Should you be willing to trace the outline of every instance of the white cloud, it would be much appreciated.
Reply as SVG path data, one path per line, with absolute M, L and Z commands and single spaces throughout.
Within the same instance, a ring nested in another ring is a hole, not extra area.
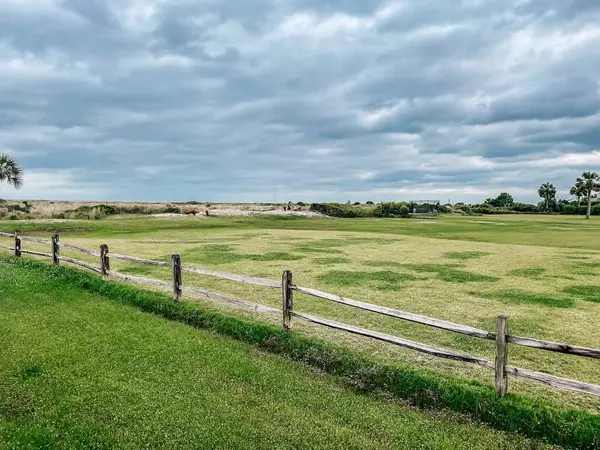
M 101 200 L 105 198 L 109 198 L 113 193 L 103 184 L 97 181 L 87 181 L 84 172 L 79 170 L 64 170 L 30 169 L 25 172 L 23 188 L 17 191 L 10 187 L 3 185 L 1 192 L 6 196 L 17 199 L 74 200 Z
M 496 0 L 335 2 L 280 0 L 243 1 L 189 0 L 40 0 L 32 1 L 0 0 L 0 150 L 16 154 L 29 174 L 21 196 L 79 196 L 158 200 L 187 199 L 191 196 L 224 200 L 273 200 L 273 191 L 305 200 L 371 200 L 450 195 L 479 200 L 499 190 L 509 190 L 518 200 L 537 201 L 536 183 L 551 180 L 564 192 L 583 168 L 600 169 L 600 31 L 600 5 L 557 1 L 550 12 L 534 2 Z

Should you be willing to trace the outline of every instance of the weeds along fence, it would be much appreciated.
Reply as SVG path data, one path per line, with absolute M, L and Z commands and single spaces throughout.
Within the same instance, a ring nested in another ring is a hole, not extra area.
M 515 367 L 508 364 L 508 352 L 509 344 L 589 358 L 600 359 L 600 350 L 512 335 L 508 333 L 508 317 L 498 316 L 494 332 L 351 299 L 294 284 L 292 271 L 283 271 L 282 282 L 263 278 L 228 273 L 183 265 L 179 255 L 173 254 L 170 262 L 158 261 L 111 253 L 107 245 L 100 246 L 99 252 L 62 242 L 56 233 L 51 239 L 23 236 L 16 233 L 0 233 L 0 237 L 13 239 L 13 246 L 0 245 L 2 249 L 12 252 L 20 258 L 23 254 L 50 258 L 56 266 L 62 261 L 88 269 L 100 274 L 106 279 L 114 279 L 172 289 L 174 301 L 181 302 L 183 293 L 204 297 L 254 311 L 281 315 L 283 327 L 286 332 L 291 332 L 293 318 L 301 319 L 312 323 L 393 344 L 437 357 L 474 364 L 495 371 L 495 390 L 500 398 L 507 394 L 509 376 L 541 383 L 560 389 L 600 396 L 600 386 L 526 369 Z M 496 353 L 494 361 L 404 339 L 400 337 L 363 328 L 296 311 L 294 307 L 294 291 L 354 308 L 480 339 L 496 341 Z M 182 281 L 182 272 L 194 273 L 267 288 L 280 289 L 282 293 L 282 309 L 233 298 L 213 292 L 184 285 Z M 111 270 L 111 259 L 171 268 L 172 272 L 172 282 L 122 274 Z M 98 258 L 99 266 L 61 255 L 60 248 L 80 252 Z M 48 245 L 50 253 L 23 249 L 23 242 L 29 242 Z

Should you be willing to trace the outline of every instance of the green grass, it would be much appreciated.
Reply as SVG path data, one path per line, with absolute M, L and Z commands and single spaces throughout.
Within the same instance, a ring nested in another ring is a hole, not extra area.
M 511 304 L 533 304 L 556 308 L 575 308 L 575 302 L 570 298 L 561 297 L 561 298 L 550 296 L 526 292 L 504 291 L 499 291 L 497 292 L 473 292 L 471 295 L 503 302 Z
M 474 259 L 480 258 L 489 254 L 489 253 L 484 252 L 473 251 L 469 252 L 449 252 L 445 254 L 445 257 L 449 259 L 465 260 Z
M 314 219 L 299 217 L 248 217 L 242 218 L 216 217 L 200 220 L 177 220 L 146 217 L 116 219 L 112 218 L 96 221 L 73 221 L 58 223 L 37 223 L 29 221 L 4 221 L 3 230 L 11 231 L 16 228 L 27 231 L 83 233 L 99 236 L 122 236 L 145 233 L 153 229 L 172 230 L 192 230 L 217 231 L 222 229 L 257 230 L 285 229 L 290 230 L 313 230 L 343 232 L 376 233 L 387 235 L 417 236 L 465 241 L 575 248 L 586 250 L 600 250 L 600 241 L 587 238 L 600 231 L 600 221 L 595 217 L 588 221 L 581 217 L 572 216 L 526 215 L 472 217 L 442 216 L 437 220 L 427 221 L 382 219 Z
M 127 266 L 119 269 L 120 274 L 121 273 L 133 275 L 144 275 L 149 276 L 155 274 L 155 269 L 151 266 L 146 266 L 138 264 Z
M 469 448 L 496 449 L 543 448 L 542 444 L 475 425 L 452 414 L 418 411 L 368 393 L 387 389 L 395 396 L 412 395 L 415 403 L 424 406 L 442 405 L 454 398 L 455 406 L 475 401 L 481 404 L 471 409 L 501 425 L 497 415 L 513 407 L 531 406 L 523 399 L 499 401 L 487 387 L 471 385 L 460 395 L 460 385 L 433 377 L 376 366 L 353 353 L 302 337 L 287 334 L 273 327 L 174 302 L 166 297 L 127 286 L 104 282 L 99 278 L 70 269 L 45 266 L 39 263 L 0 259 L 0 307 L 3 315 L 11 320 L 0 322 L 3 350 L 0 354 L 0 447 L 5 448 L 353 448 Z M 568 439 L 569 443 L 588 442 L 595 418 L 577 413 L 573 415 L 546 407 L 526 431 L 534 436 L 548 426 L 539 420 L 575 418 L 577 423 L 566 424 L 571 435 L 552 433 L 553 440 Z M 333 375 L 318 375 L 288 358 L 299 360 Z M 529 412 L 525 409 L 510 426 L 523 426 Z M 438 395 L 419 394 L 428 384 Z
M 564 292 L 577 297 L 585 301 L 596 303 L 600 303 L 600 286 L 588 285 L 575 285 L 564 288 L 563 292 Z
M 350 261 L 346 258 L 340 257 L 331 257 L 327 258 L 316 258 L 311 261 L 315 263 L 315 264 L 322 265 L 329 265 L 344 264 L 349 262 Z
M 509 272 L 509 276 L 514 276 L 526 278 L 534 278 L 534 279 L 538 278 L 544 274 L 546 270 L 545 268 L 525 268 L 521 269 L 516 269 Z
M 297 261 L 306 257 L 303 255 L 294 254 L 287 252 L 270 252 L 251 254 L 236 252 L 231 245 L 208 245 L 189 250 L 180 255 L 188 261 L 211 265 L 216 265 L 229 264 L 244 260 L 253 261 Z
M 409 274 L 390 271 L 364 272 L 366 271 L 345 271 L 338 270 L 328 272 L 318 277 L 322 281 L 332 286 L 350 286 L 367 284 L 379 290 L 393 290 L 401 288 L 404 283 L 411 281 L 420 280 L 416 276 Z
M 421 273 L 435 273 L 439 279 L 445 282 L 457 283 L 480 282 L 493 282 L 498 281 L 499 278 L 458 269 L 451 265 L 435 264 L 409 264 L 404 267 L 410 270 Z

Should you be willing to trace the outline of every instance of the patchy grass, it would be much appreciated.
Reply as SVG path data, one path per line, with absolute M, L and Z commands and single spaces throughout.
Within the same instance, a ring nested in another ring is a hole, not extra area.
M 293 251 L 313 253 L 344 253 L 340 249 L 355 245 L 368 244 L 374 245 L 391 244 L 401 241 L 400 239 L 378 238 L 356 238 L 348 237 L 346 238 L 324 239 L 309 241 L 297 245 L 292 249 Z
M 366 266 L 377 267 L 384 267 L 399 268 L 403 267 L 403 264 L 399 262 L 394 261 L 378 260 L 372 260 L 370 261 L 366 261 L 362 263 L 362 264 Z
M 513 270 L 508 273 L 509 276 L 515 276 L 525 278 L 531 278 L 535 279 L 541 277 L 545 273 L 546 269 L 542 268 L 524 268 L 522 269 L 517 269 Z
M 323 254 L 321 253 L 332 254 L 341 254 L 345 253 L 341 250 L 333 248 L 314 247 L 307 244 L 304 244 L 293 247 L 293 251 L 297 252 L 312 253 L 318 253 Z
M 135 264 L 118 269 L 120 273 L 134 275 L 147 275 L 145 276 L 153 275 L 157 270 L 152 266 L 145 265 L 141 264 Z
M 600 261 L 596 261 L 594 262 L 580 262 L 576 263 L 576 266 L 585 269 L 600 269 Z M 600 275 L 600 270 L 598 272 Z
M 346 264 L 350 262 L 348 258 L 338 257 L 330 257 L 328 258 L 316 258 L 311 261 L 315 263 L 315 264 L 322 265 L 331 265 L 342 264 Z
M 435 273 L 439 279 L 445 282 L 459 283 L 478 282 L 495 282 L 499 280 L 499 278 L 456 269 L 454 265 L 430 264 L 409 264 L 404 266 L 413 271 L 421 273 Z
M 440 217 L 435 226 L 414 221 L 361 219 L 356 221 L 343 219 L 278 221 L 267 218 L 215 218 L 196 220 L 141 218 L 44 224 L 6 222 L 2 231 L 11 231 L 16 226 L 47 239 L 53 231 L 61 231 L 61 240 L 96 250 L 105 242 L 115 252 L 168 262 L 172 253 L 181 253 L 183 264 L 279 280 L 284 269 L 292 269 L 295 283 L 372 303 L 493 331 L 496 316 L 503 314 L 511 316 L 511 329 L 519 329 L 520 335 L 600 349 L 600 336 L 597 332 L 600 310 L 596 303 L 562 292 L 568 285 L 595 285 L 600 271 L 593 267 L 577 267 L 575 263 L 600 261 L 600 240 L 594 239 L 600 230 L 600 220 L 564 217 L 516 216 L 485 217 L 485 221 L 502 222 L 503 226 L 475 223 L 476 218 Z M 297 306 L 304 312 L 403 337 L 411 340 L 492 359 L 494 355 L 493 345 L 478 346 L 468 339 L 455 339 L 449 333 L 298 295 Z M 304 323 L 296 319 L 293 327 L 312 336 L 354 347 L 384 361 L 431 370 L 441 374 L 449 374 L 493 386 L 493 376 L 486 370 L 435 358 Z M 598 361 L 516 347 L 511 353 L 511 364 L 600 385 Z M 282 296 L 279 291 L 185 273 L 184 284 L 279 308 Z M 510 393 L 526 393 L 539 398 L 558 399 L 565 405 L 600 412 L 600 399 L 552 389 L 532 383 L 515 381 L 510 384 Z M 413 275 L 421 279 L 396 284 L 383 281 L 332 285 L 318 278 L 332 270 L 351 272 L 386 271 Z M 502 302 L 469 295 L 472 291 L 489 292 L 524 292 L 551 299 L 564 297 L 573 300 L 577 309 L 550 307 L 542 303 Z M 305 259 L 256 261 L 246 255 L 263 255 L 268 253 L 299 255 Z M 523 268 L 544 268 L 544 275 L 537 278 L 514 276 L 509 273 Z M 466 260 L 445 259 L 446 253 L 487 252 L 485 257 Z M 140 275 L 170 281 L 170 269 L 158 267 Z M 488 281 L 465 282 L 464 272 L 493 278 Z M 335 265 L 317 264 L 314 259 L 339 258 L 348 260 Z M 65 255 L 98 264 L 97 258 L 65 251 Z M 116 272 L 133 264 L 113 259 L 110 264 Z M 25 248 L 47 252 L 47 246 L 27 242 Z M 574 229 L 556 231 L 551 228 L 558 225 Z M 586 260 L 572 260 L 566 256 L 590 257 Z M 203 255 L 202 247 L 213 250 L 213 254 Z M 169 245 L 154 245 L 153 241 L 169 241 Z M 223 308 L 242 317 L 247 313 Z M 416 271 L 408 270 L 407 265 L 422 266 Z M 397 290 L 399 295 L 390 295 L 390 289 Z M 0 239 L 0 243 L 10 245 L 9 241 Z M 225 244 L 231 247 L 210 247 Z
M 294 254 L 287 252 L 269 252 L 252 254 L 246 253 L 235 252 L 233 247 L 229 245 L 212 245 L 208 246 L 203 246 L 197 249 L 189 250 L 182 254 L 182 258 L 185 258 L 187 261 L 196 262 L 207 265 L 212 265 L 231 264 L 237 262 L 246 260 L 251 261 L 296 261 L 304 258 L 306 256 Z
M 557 308 L 574 308 L 575 304 L 573 300 L 569 298 L 560 298 L 539 294 L 526 292 L 506 291 L 499 291 L 495 292 L 471 292 L 471 295 L 478 297 L 499 301 L 510 304 L 534 304 Z
M 174 303 L 167 297 L 114 283 L 104 283 L 100 278 L 61 267 L 44 266 L 37 262 L 0 261 L 0 305 L 13 319 L 0 325 L 0 335 L 6 337 L 0 357 L 0 448 L 182 448 L 429 448 L 433 445 L 451 449 L 503 449 L 545 448 L 544 443 L 528 440 L 516 434 L 499 432 L 456 417 L 448 408 L 457 409 L 500 428 L 520 429 L 538 438 L 571 445 L 590 443 L 598 420 L 594 416 L 566 411 L 518 397 L 499 400 L 490 388 L 382 366 L 342 348 L 335 347 L 294 334 L 283 333 L 279 328 L 221 314 L 207 308 Z M 404 397 L 421 407 L 448 407 L 438 412 L 421 411 L 371 395 L 358 393 L 388 392 L 388 399 Z M 320 376 L 292 359 L 308 364 L 321 372 Z
M 397 289 L 409 281 L 419 280 L 414 275 L 389 271 L 365 272 L 367 271 L 345 271 L 339 270 L 337 271 L 331 271 L 323 275 L 319 276 L 320 280 L 332 286 L 352 286 L 368 284 L 379 290 L 393 290 Z
M 572 285 L 574 286 L 569 286 L 563 289 L 563 292 L 577 297 L 585 301 L 596 303 L 600 303 L 600 286 L 588 285 Z
M 462 260 L 477 259 L 490 254 L 486 252 L 474 251 L 470 251 L 468 252 L 449 252 L 444 255 L 446 258 L 451 259 Z

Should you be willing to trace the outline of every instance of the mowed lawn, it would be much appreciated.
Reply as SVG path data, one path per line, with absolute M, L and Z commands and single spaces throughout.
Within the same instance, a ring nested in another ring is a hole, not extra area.
M 359 395 L 343 387 L 333 377 L 311 373 L 308 368 L 277 356 L 260 353 L 253 347 L 175 322 L 171 322 L 99 296 L 60 284 L 51 277 L 0 261 L 0 448 L 108 448 L 449 448 L 543 448 L 518 436 L 496 432 L 457 419 L 446 413 L 423 413 L 377 398 Z
M 509 315 L 509 333 L 600 349 L 600 335 L 597 331 L 600 315 L 600 217 L 587 221 L 579 216 L 508 216 L 458 217 L 444 216 L 437 220 L 369 219 L 308 219 L 220 218 L 175 220 L 154 218 L 114 219 L 103 221 L 21 225 L 24 229 L 45 227 L 64 228 L 62 239 L 94 249 L 104 242 L 115 252 L 169 261 L 171 253 L 180 253 L 184 264 L 280 280 L 283 269 L 291 269 L 297 284 L 377 304 L 494 331 L 496 317 L 501 314 Z M 401 336 L 413 340 L 492 359 L 494 355 L 494 343 L 417 325 L 296 294 L 294 306 L 297 310 Z M 389 363 L 425 368 L 458 377 L 493 383 L 493 373 L 481 368 L 431 357 L 385 344 L 310 325 L 295 319 L 292 329 L 361 349 Z M 509 364 L 588 382 L 600 384 L 600 361 L 510 346 Z M 185 273 L 184 283 L 263 304 L 281 306 L 281 292 Z M 538 396 L 595 412 L 600 411 L 600 400 L 595 397 L 562 392 L 532 383 L 511 380 L 509 391 Z M 113 267 L 122 272 L 170 280 L 169 270 L 113 260 Z M 66 252 L 70 256 L 86 259 L 81 254 Z M 31 249 L 42 249 L 35 244 L 26 243 Z M 279 318 L 259 317 L 271 321 Z

